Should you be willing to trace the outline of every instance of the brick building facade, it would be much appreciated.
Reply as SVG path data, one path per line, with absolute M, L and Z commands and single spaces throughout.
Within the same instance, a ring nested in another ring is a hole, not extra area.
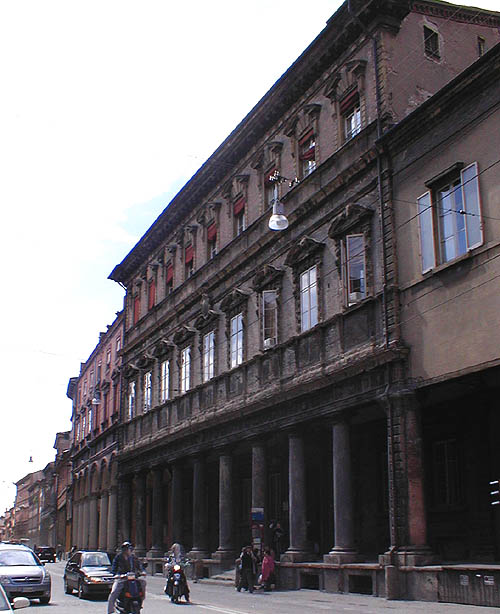
M 342 5 L 323 31 L 191 179 L 109 277 L 126 287 L 122 376 L 123 405 L 118 474 L 120 537 L 134 540 L 138 552 L 155 561 L 171 541 L 182 541 L 206 573 L 230 567 L 241 545 L 262 537 L 251 522 L 251 509 L 264 511 L 264 541 L 271 543 L 270 522 L 279 520 L 286 536 L 274 545 L 280 556 L 280 583 L 286 587 L 315 586 L 334 591 L 368 590 L 377 595 L 399 596 L 405 591 L 400 570 L 435 561 L 426 530 L 425 471 L 421 453 L 421 413 L 411 386 L 411 348 L 403 335 L 398 280 L 398 229 L 393 205 L 392 171 L 379 139 L 499 41 L 499 14 L 434 2 L 354 2 Z M 290 224 L 284 232 L 273 233 L 267 226 L 276 189 Z M 417 584 L 410 596 L 426 599 Z

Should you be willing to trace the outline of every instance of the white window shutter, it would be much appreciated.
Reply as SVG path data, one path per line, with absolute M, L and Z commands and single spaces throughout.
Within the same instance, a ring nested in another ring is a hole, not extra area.
M 483 244 L 483 232 L 481 214 L 477 163 L 475 162 L 461 171 L 461 178 L 464 208 L 466 213 L 465 218 L 467 249 L 470 250 Z
M 417 199 L 420 230 L 421 259 L 422 263 L 422 274 L 434 268 L 436 264 L 435 257 L 434 235 L 433 226 L 433 216 L 431 198 L 430 192 L 427 192 Z

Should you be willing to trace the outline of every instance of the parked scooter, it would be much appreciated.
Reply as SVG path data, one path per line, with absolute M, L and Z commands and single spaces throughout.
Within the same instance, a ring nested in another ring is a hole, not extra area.
M 172 603 L 178 603 L 183 595 L 187 603 L 189 601 L 189 588 L 185 573 L 185 567 L 189 566 L 189 561 L 183 562 L 174 562 L 173 559 L 169 559 L 165 566 L 167 579 L 164 591 L 170 598 Z
M 139 581 L 139 575 L 132 571 L 119 576 L 115 576 L 114 579 L 126 579 L 123 589 L 116 603 L 116 611 L 122 614 L 140 614 L 140 612 L 144 596 L 141 584 Z

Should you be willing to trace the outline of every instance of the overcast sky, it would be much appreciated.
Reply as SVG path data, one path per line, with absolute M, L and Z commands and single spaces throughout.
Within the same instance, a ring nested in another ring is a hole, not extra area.
M 173 3 L 167 0 L 1 0 L 0 5 L 0 176 L 2 291 L 1 310 L 3 327 L 0 345 L 1 422 L 0 439 L 0 514 L 14 503 L 14 482 L 54 460 L 55 433 L 70 429 L 71 402 L 66 396 L 67 385 L 96 345 L 100 334 L 123 306 L 123 289 L 107 278 L 175 194 L 321 30 L 340 4 L 337 0 L 255 0 L 251 3 L 234 0 L 188 0 Z M 499 0 L 480 0 L 474 5 L 494 9 Z

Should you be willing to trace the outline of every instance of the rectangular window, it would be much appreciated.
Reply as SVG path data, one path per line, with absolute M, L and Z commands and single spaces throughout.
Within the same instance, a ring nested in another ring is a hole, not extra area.
M 217 250 L 217 227 L 215 223 L 211 223 L 207 228 L 207 259 L 210 260 L 216 256 Z
M 264 203 L 266 208 L 272 207 L 274 202 L 275 186 L 275 182 L 271 181 L 271 177 L 278 172 L 276 168 L 272 168 L 270 171 L 265 174 L 264 179 Z
M 239 236 L 245 229 L 245 200 L 243 197 L 238 199 L 235 203 L 233 207 L 234 229 L 235 236 Z
M 425 56 L 435 59 L 440 59 L 439 42 L 439 36 L 437 32 L 426 26 L 423 27 L 424 44 Z
M 230 319 L 230 361 L 231 369 L 239 365 L 243 362 L 243 314 L 241 313 Z
M 194 273 L 194 248 L 192 245 L 188 245 L 185 250 L 185 280 L 189 279 Z
M 214 377 L 215 348 L 215 335 L 214 330 L 203 336 L 203 381 L 205 382 L 209 380 Z
M 121 338 L 119 337 L 117 337 L 116 342 L 116 353 L 118 353 L 121 349 Z
M 87 379 L 85 379 L 83 383 L 83 393 L 84 399 L 87 395 Z
M 168 400 L 170 396 L 170 391 L 169 387 L 170 379 L 170 360 L 166 360 L 161 363 L 160 372 L 160 399 L 162 403 Z
M 168 264 L 166 268 L 166 295 L 170 294 L 173 290 L 173 285 L 174 271 L 173 266 L 172 264 Z
M 148 310 L 150 310 L 154 307 L 156 300 L 156 284 L 154 279 L 151 279 L 148 285 Z
M 318 299 L 317 276 L 317 266 L 312 267 L 300 275 L 300 295 L 301 317 L 301 332 L 308 330 L 313 327 L 318 323 Z
M 458 442 L 454 439 L 440 441 L 434 442 L 432 451 L 433 469 L 432 473 L 433 477 L 433 502 L 435 507 L 454 507 L 463 503 L 463 492 L 459 459 Z
M 187 392 L 190 388 L 190 382 L 191 360 L 191 347 L 187 347 L 182 350 L 181 355 L 181 392 L 183 393 Z
M 344 140 L 348 141 L 360 132 L 362 127 L 361 116 L 360 97 L 357 89 L 352 89 L 346 93 L 339 103 L 339 109 L 343 124 Z
M 486 50 L 486 41 L 484 37 L 478 35 L 477 40 L 478 52 L 478 56 L 481 57 L 485 54 Z
M 150 370 L 144 374 L 143 385 L 143 411 L 146 412 L 151 409 L 152 401 L 152 374 Z
M 304 178 L 314 171 L 316 167 L 316 139 L 314 133 L 311 131 L 299 141 L 299 149 L 300 167 L 301 177 Z
M 88 429 L 87 433 L 90 433 L 92 429 L 93 423 L 93 411 L 91 407 L 90 407 L 88 411 L 88 424 L 87 422 Z
M 344 261 L 343 271 L 347 305 L 352 305 L 362 300 L 366 297 L 366 273 L 365 250 L 364 237 L 361 233 L 360 235 L 354 235 L 346 236 L 345 240 L 343 257 Z
M 133 324 L 136 325 L 140 317 L 140 296 L 138 293 L 133 299 Z
M 277 290 L 267 290 L 262 292 L 262 316 L 263 338 L 264 349 L 268 349 L 277 343 L 277 327 L 278 321 Z
M 94 385 L 95 385 L 94 372 L 95 371 L 91 370 L 90 375 L 90 389 L 93 389 Z
M 483 243 L 483 231 L 482 227 L 477 162 L 461 170 L 456 169 L 447 174 L 444 179 L 433 184 L 431 191 L 427 192 L 417 199 L 420 230 L 420 240 L 422 264 L 422 272 L 425 273 L 439 264 L 450 262 Z
M 108 348 L 106 352 L 106 365 L 109 366 L 111 362 L 111 348 Z
M 128 397 L 128 418 L 129 420 L 133 418 L 135 410 L 135 401 L 136 389 L 135 382 L 130 382 L 129 384 Z

